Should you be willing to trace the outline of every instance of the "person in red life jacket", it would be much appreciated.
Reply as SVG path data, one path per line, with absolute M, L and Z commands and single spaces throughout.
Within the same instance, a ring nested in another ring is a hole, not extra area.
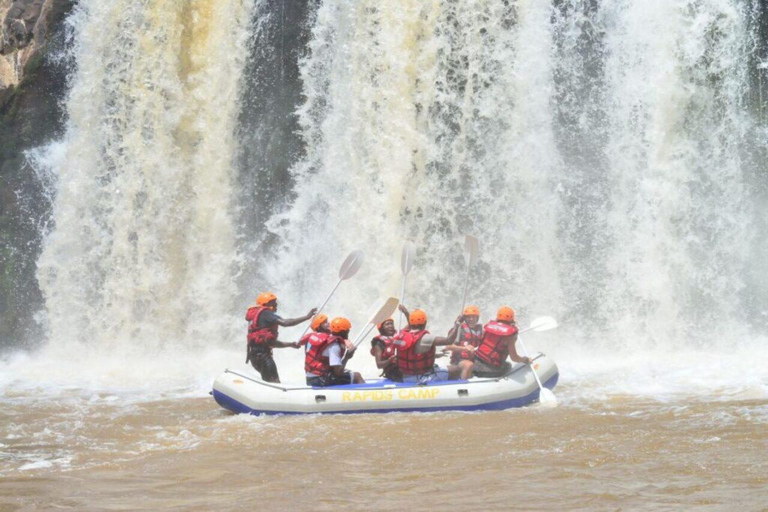
M 446 346 L 444 351 L 451 352 L 451 361 L 448 369 L 453 373 L 459 373 L 461 379 L 466 380 L 472 377 L 475 357 L 474 352 L 483 340 L 483 327 L 479 322 L 480 311 L 477 306 L 470 305 L 465 308 L 462 315 L 459 316 L 453 327 L 448 333 L 447 338 L 451 341 L 451 345 Z
M 330 326 L 327 315 L 322 314 L 318 314 L 312 322 L 310 326 L 312 331 L 302 337 L 300 341 L 298 342 L 299 346 L 306 346 L 310 340 L 319 341 L 324 336 L 330 336 Z
M 475 352 L 474 375 L 481 377 L 499 377 L 507 374 L 511 368 L 510 363 L 506 361 L 508 356 L 514 362 L 530 364 L 531 360 L 518 354 L 515 346 L 518 336 L 518 329 L 515 323 L 515 311 L 507 306 L 503 306 L 497 311 L 496 321 L 491 321 L 484 326 L 483 340 Z
M 355 347 L 347 343 L 351 324 L 347 318 L 337 317 L 330 322 L 330 334 L 316 340 L 308 339 L 305 361 L 306 384 L 315 387 L 322 387 L 365 382 L 359 373 L 345 370 L 346 362 L 354 355 Z
M 284 319 L 276 314 L 278 306 L 277 298 L 273 293 L 266 292 L 260 294 L 257 298 L 257 305 L 249 308 L 246 314 L 246 319 L 249 323 L 247 338 L 247 354 L 246 363 L 250 362 L 254 369 L 260 373 L 263 380 L 269 382 L 280 383 L 279 375 L 272 354 L 272 348 L 300 348 L 300 343 L 290 343 L 278 341 L 278 326 L 288 327 L 300 324 L 315 315 L 317 308 L 312 309 L 306 316 L 289 319 Z
M 457 378 L 459 372 L 451 373 L 435 365 L 436 351 L 434 347 L 448 345 L 452 342 L 446 337 L 433 336 L 426 330 L 427 316 L 423 310 L 417 309 L 409 313 L 402 304 L 399 310 L 408 317 L 409 322 L 408 326 L 401 330 L 395 337 L 394 343 L 397 354 L 396 360 L 398 368 L 403 376 L 403 382 L 417 382 L 421 384 Z
M 371 353 L 376 359 L 377 367 L 383 371 L 382 375 L 389 380 L 397 382 L 402 382 L 402 374 L 397 366 L 396 359 L 394 339 L 396 332 L 394 320 L 389 318 L 380 323 L 378 326 L 379 335 L 374 337 L 371 342 L 372 346 Z

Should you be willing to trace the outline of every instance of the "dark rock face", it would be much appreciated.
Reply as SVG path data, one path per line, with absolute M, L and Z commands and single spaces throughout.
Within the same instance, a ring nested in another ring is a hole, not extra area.
M 50 20 L 49 16 L 55 4 L 61 4 L 61 0 L 0 0 L 0 89 L 17 85 L 23 78 L 24 70 L 28 63 L 41 49 L 45 45 L 48 25 Z
M 251 257 L 272 241 L 264 234 L 263 223 L 273 213 L 281 208 L 291 198 L 292 182 L 289 169 L 304 156 L 304 144 L 295 112 L 304 100 L 299 72 L 299 61 L 305 54 L 311 34 L 312 22 L 321 0 L 269 0 L 255 13 L 252 22 L 250 49 L 244 75 L 238 137 L 241 150 L 238 159 L 240 194 L 237 203 L 243 206 L 238 224 L 243 243 L 251 246 Z
M 62 102 L 67 90 L 67 64 L 49 57 L 62 52 L 66 38 L 64 21 L 74 4 L 74 0 L 15 0 L 3 20 L 2 51 L 8 54 L 28 51 L 19 83 L 0 89 L 0 349 L 19 345 L 21 341 L 36 338 L 38 328 L 33 320 L 34 314 L 42 308 L 42 299 L 35 276 L 35 264 L 39 254 L 42 234 L 50 216 L 50 199 L 26 158 L 25 151 L 41 146 L 63 135 L 65 115 Z
M 0 53 L 7 54 L 13 51 L 26 47 L 33 41 L 35 34 L 35 27 L 40 18 L 45 2 L 44 0 L 34 0 L 25 2 L 15 2 L 11 7 L 6 16 L 4 23 L 4 35 L 2 43 L 0 46 Z

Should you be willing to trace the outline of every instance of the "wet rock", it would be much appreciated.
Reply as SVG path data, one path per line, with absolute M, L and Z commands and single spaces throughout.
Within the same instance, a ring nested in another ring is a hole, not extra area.
M 62 3 L 62 0 L 0 0 L 0 66 L 0 89 L 6 88 L 17 85 L 23 78 L 24 70 L 27 64 L 45 44 L 50 13 L 55 3 Z
M 40 250 L 41 234 L 50 214 L 50 200 L 26 158 L 26 152 L 62 136 L 65 116 L 62 100 L 66 94 L 69 63 L 47 56 L 61 53 L 67 40 L 64 21 L 74 5 L 74 0 L 0 0 L 0 352 L 11 347 L 18 348 L 25 340 L 39 338 L 39 328 L 33 316 L 42 306 L 42 299 L 35 277 L 35 263 Z

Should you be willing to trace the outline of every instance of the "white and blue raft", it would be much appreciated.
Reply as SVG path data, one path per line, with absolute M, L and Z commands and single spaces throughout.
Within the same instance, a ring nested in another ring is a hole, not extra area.
M 268 383 L 246 373 L 227 370 L 214 380 L 212 395 L 218 404 L 235 413 L 262 414 L 371 413 L 449 411 L 477 411 L 500 410 L 525 406 L 538 401 L 542 390 L 536 380 L 535 371 L 547 393 L 557 385 L 559 374 L 556 364 L 544 354 L 537 354 L 530 365 L 519 363 L 514 365 L 504 377 L 432 382 L 426 385 L 379 380 L 364 383 L 325 387 L 298 386 Z

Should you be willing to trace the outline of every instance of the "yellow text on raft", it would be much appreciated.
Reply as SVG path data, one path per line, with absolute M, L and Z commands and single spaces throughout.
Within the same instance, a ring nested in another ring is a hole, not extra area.
M 351 391 L 342 393 L 342 402 L 386 401 L 391 400 L 395 397 L 395 390 L 366 390 L 364 391 Z M 440 390 L 436 388 L 415 388 L 411 389 L 401 389 L 396 391 L 398 400 L 428 400 L 435 399 L 438 395 Z

